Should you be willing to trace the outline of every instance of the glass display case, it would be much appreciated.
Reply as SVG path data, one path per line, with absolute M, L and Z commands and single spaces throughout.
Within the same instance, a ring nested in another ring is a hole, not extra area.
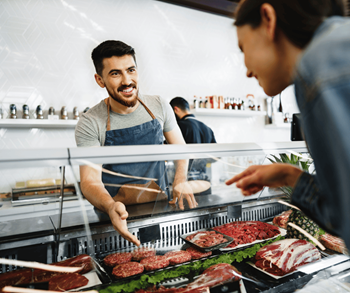
M 104 257 L 112 253 L 132 251 L 136 248 L 134 244 L 121 237 L 112 224 L 109 216 L 95 207 L 88 201 L 98 189 L 93 188 L 94 184 L 107 190 L 115 201 L 124 202 L 128 214 L 127 229 L 140 240 L 142 247 L 152 247 L 163 254 L 170 251 L 182 249 L 184 242 L 181 236 L 193 232 L 240 221 L 258 221 L 267 222 L 288 208 L 278 202 L 286 196 L 281 189 L 265 188 L 252 196 L 244 197 L 234 185 L 226 185 L 226 181 L 252 165 L 269 164 L 282 154 L 300 156 L 304 160 L 309 158 L 305 142 L 290 142 L 288 143 L 264 143 L 171 145 L 147 146 L 120 146 L 85 148 L 27 150 L 3 150 L 0 155 L 0 192 L 1 196 L 0 209 L 0 257 L 8 259 L 33 260 L 45 263 L 52 263 L 83 254 L 91 255 L 102 267 Z M 2 264 L 0 273 L 11 271 L 17 267 Z M 85 180 L 92 174 L 96 175 L 93 181 Z M 114 280 L 106 278 L 107 283 Z

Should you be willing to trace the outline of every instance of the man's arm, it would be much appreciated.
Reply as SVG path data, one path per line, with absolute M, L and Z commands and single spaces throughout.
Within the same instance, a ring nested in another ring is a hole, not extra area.
M 168 203 L 175 204 L 178 200 L 180 209 L 184 209 L 183 202 L 183 197 L 185 197 L 188 203 L 190 208 L 195 208 L 198 204 L 195 199 L 193 193 L 189 190 L 189 186 L 186 185 L 187 179 L 188 160 L 175 160 L 176 171 L 173 184 L 173 200 Z M 164 132 L 164 136 L 169 144 L 186 144 L 181 133 L 180 129 L 176 126 L 174 129 L 168 132 Z
M 102 211 L 109 215 L 112 224 L 114 228 L 122 237 L 138 246 L 140 243 L 136 236 L 132 235 L 128 230 L 126 221 L 128 214 L 123 203 L 119 202 L 115 202 L 103 185 L 101 178 L 102 166 L 100 165 L 96 165 L 96 168 L 91 166 L 80 166 L 80 176 L 81 180 L 80 184 L 82 192 L 89 202 L 97 208 Z

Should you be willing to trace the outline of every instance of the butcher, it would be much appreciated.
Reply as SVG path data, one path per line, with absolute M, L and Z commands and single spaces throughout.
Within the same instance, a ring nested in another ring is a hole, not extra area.
M 98 45 L 92 52 L 92 59 L 96 70 L 95 79 L 99 86 L 106 89 L 108 96 L 82 115 L 76 127 L 75 134 L 76 142 L 78 147 L 112 146 L 125 145 L 159 145 L 163 143 L 163 134 L 168 144 L 185 144 L 170 105 L 159 96 L 143 95 L 139 92 L 138 73 L 134 48 L 120 41 L 109 40 Z M 84 195 L 93 206 L 108 215 L 112 224 L 121 236 L 137 245 L 141 244 L 139 240 L 128 231 L 126 221 L 128 214 L 125 207 L 126 203 L 139 203 L 143 196 L 145 202 L 156 201 L 158 197 L 167 193 L 167 186 L 164 161 L 127 164 L 109 164 L 97 167 L 89 165 L 80 166 L 81 189 Z M 186 182 L 188 162 L 180 159 L 177 163 L 176 172 L 173 184 L 174 188 L 172 204 L 178 202 L 180 209 L 184 209 L 183 198 L 185 197 L 190 208 L 196 207 L 197 203 L 192 193 L 182 194 L 177 186 Z

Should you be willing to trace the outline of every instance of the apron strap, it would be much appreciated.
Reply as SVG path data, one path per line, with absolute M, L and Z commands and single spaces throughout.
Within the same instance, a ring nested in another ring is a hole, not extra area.
M 107 110 L 108 114 L 107 125 L 107 131 L 110 131 L 111 127 L 110 126 L 110 107 L 109 98 L 107 98 Z M 154 121 L 155 118 L 156 119 L 154 115 L 148 107 L 144 104 L 142 100 L 137 97 L 137 99 L 143 106 L 150 115 Z

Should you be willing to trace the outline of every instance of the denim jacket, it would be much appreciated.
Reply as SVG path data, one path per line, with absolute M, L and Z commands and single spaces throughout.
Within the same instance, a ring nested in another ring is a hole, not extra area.
M 292 203 L 298 206 L 321 226 L 328 231 L 343 238 L 350 249 L 350 18 L 334 16 L 327 19 L 320 25 L 298 62 L 294 77 L 295 93 L 302 118 L 302 127 L 308 147 L 315 164 L 316 176 L 305 173 L 300 177 L 294 189 L 292 197 Z

